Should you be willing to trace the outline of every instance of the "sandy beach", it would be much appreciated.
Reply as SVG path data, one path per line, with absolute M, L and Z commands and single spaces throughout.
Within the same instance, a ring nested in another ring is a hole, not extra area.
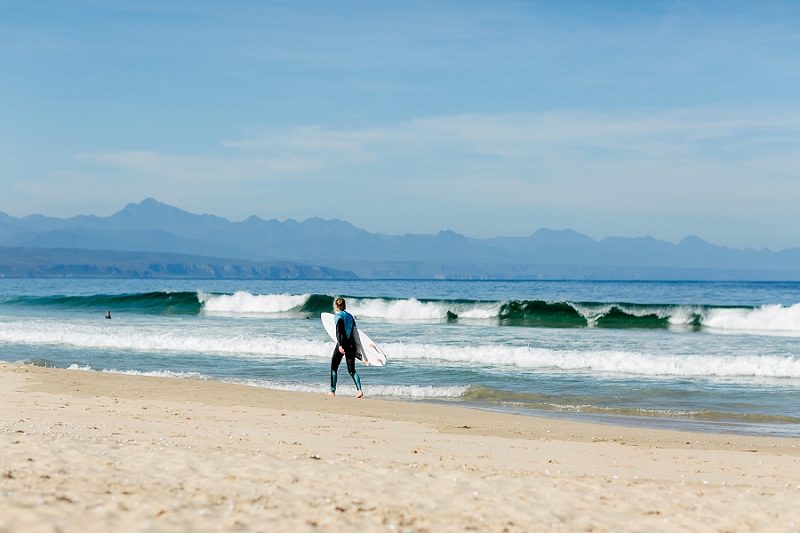
M 171 531 L 551 531 L 797 531 L 800 518 L 800 442 L 790 439 L 690 433 L 598 425 L 495 413 L 450 406 L 325 396 L 219 383 L 43 368 L 0 363 L 0 532 Z

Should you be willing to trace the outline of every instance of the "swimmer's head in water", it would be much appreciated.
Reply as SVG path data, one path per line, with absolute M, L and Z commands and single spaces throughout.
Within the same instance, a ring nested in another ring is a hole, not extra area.
M 335 309 L 338 311 L 344 311 L 346 308 L 346 303 L 344 299 L 342 298 L 338 298 L 334 303 Z

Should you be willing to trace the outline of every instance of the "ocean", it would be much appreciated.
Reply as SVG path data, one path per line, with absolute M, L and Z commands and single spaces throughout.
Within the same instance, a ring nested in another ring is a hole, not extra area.
M 441 281 L 393 280 L 284 280 L 276 281 L 40 279 L 0 279 L 0 360 L 83 371 L 112 372 L 186 379 L 215 380 L 261 387 L 321 393 L 329 389 L 329 360 L 334 346 L 320 323 L 319 314 L 331 310 L 334 297 L 344 297 L 360 328 L 381 345 L 390 360 L 385 368 L 358 367 L 366 397 L 405 401 L 444 402 L 468 407 L 592 422 L 685 430 L 800 437 L 800 283 L 753 282 Z M 352 395 L 356 391 L 342 363 L 337 394 Z

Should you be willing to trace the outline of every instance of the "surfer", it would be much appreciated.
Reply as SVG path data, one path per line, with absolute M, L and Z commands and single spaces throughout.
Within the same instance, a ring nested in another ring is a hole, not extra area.
M 338 376 L 337 374 L 343 355 L 346 362 L 348 372 L 352 378 L 356 386 L 357 390 L 356 398 L 364 397 L 359 376 L 355 369 L 356 349 L 355 332 L 356 326 L 354 317 L 346 311 L 346 303 L 344 299 L 338 298 L 334 304 L 336 312 L 335 319 L 336 339 L 337 343 L 334 349 L 331 362 L 331 383 L 330 390 L 327 395 L 334 396 L 335 394 Z

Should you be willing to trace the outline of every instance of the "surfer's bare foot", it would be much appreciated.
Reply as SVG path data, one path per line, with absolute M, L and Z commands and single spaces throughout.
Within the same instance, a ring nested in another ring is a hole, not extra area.
M 363 396 L 363 391 L 359 390 L 358 391 L 356 395 L 356 398 L 362 398 Z
M 325 395 L 330 396 L 335 396 L 335 392 L 331 391 L 329 391 L 325 393 Z

